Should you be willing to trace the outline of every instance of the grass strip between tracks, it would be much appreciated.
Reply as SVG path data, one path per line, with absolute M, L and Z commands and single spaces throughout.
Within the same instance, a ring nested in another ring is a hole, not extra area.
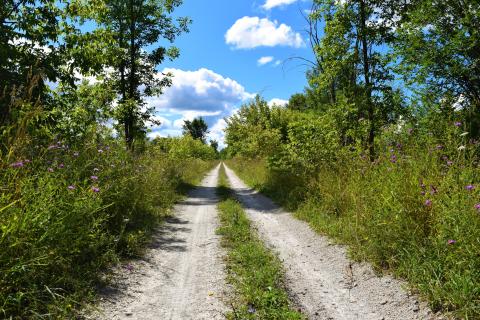
M 221 225 L 217 232 L 222 236 L 222 244 L 227 250 L 226 260 L 229 283 L 233 285 L 235 293 L 231 303 L 233 311 L 228 315 L 228 319 L 303 319 L 302 315 L 293 308 L 283 285 L 283 272 L 281 262 L 261 241 L 252 227 L 242 206 L 235 198 L 227 179 L 223 164 L 220 170 L 217 192 L 221 199 L 218 207 Z

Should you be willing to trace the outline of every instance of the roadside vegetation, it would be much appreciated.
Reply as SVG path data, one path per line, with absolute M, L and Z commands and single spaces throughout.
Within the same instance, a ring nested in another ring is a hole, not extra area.
M 227 250 L 227 256 L 226 261 L 228 273 L 228 280 L 234 287 L 234 297 L 232 303 L 233 310 L 226 318 L 231 319 L 303 319 L 302 315 L 293 309 L 289 301 L 288 296 L 283 286 L 283 272 L 281 263 L 277 257 L 269 250 L 265 246 L 256 234 L 241 205 L 234 197 L 230 189 L 223 164 L 220 170 L 217 191 L 222 200 L 218 205 L 220 215 L 221 225 L 217 232 L 222 235 L 222 244 Z
M 270 106 L 260 97 L 245 105 L 234 115 L 227 120 L 226 139 L 228 146 L 222 153 L 228 164 L 249 184 L 265 193 L 306 221 L 316 230 L 348 245 L 353 258 L 370 261 L 379 270 L 385 270 L 408 280 L 412 287 L 428 299 L 434 311 L 442 310 L 464 320 L 480 318 L 480 212 L 479 125 L 480 113 L 479 58 L 480 38 L 477 32 L 465 32 L 461 30 L 479 30 L 478 18 L 480 7 L 472 1 L 460 7 L 456 1 L 344 1 L 340 2 L 316 0 L 308 17 L 311 44 L 315 57 L 307 74 L 309 83 L 304 92 L 293 95 L 286 106 Z
M 46 0 L 32 1 L 14 0 L 2 2 L 0 9 L 0 190 L 0 319 L 77 319 L 80 306 L 92 298 L 108 267 L 124 258 L 140 255 L 153 230 L 187 189 L 198 182 L 205 172 L 213 167 L 218 151 L 205 143 L 206 126 L 201 118 L 188 125 L 197 135 L 185 130 L 183 137 L 147 139 L 150 125 L 159 123 L 145 101 L 147 97 L 161 94 L 163 88 L 171 85 L 171 75 L 157 76 L 156 68 L 167 58 L 174 59 L 180 54 L 177 48 L 157 46 L 159 40 L 166 45 L 188 29 L 189 18 L 172 19 L 171 14 L 182 1 L 68 1 Z M 89 24 L 88 31 L 82 31 L 82 24 Z

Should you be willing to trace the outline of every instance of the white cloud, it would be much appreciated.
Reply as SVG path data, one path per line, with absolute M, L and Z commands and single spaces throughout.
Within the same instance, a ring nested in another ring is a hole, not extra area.
M 173 74 L 173 82 L 172 86 L 164 90 L 164 94 L 158 97 L 152 97 L 145 99 L 150 107 L 155 107 L 156 111 L 156 119 L 163 123 L 159 126 L 153 127 L 149 137 L 164 136 L 177 136 L 182 134 L 182 127 L 185 120 L 192 120 L 197 117 L 203 117 L 209 126 L 211 133 L 211 138 L 218 140 L 220 147 L 224 145 L 224 138 L 223 127 L 221 126 L 223 117 L 230 116 L 235 109 L 241 104 L 254 97 L 254 94 L 247 92 L 245 88 L 236 81 L 204 68 L 194 71 L 189 71 L 167 68 L 162 71 L 163 74 L 169 73 Z
M 237 49 L 250 49 L 262 46 L 272 47 L 277 46 L 289 46 L 298 48 L 304 46 L 305 44 L 300 34 L 296 32 L 289 26 L 285 24 L 281 24 L 277 21 L 272 21 L 267 18 L 251 17 L 246 16 L 237 20 L 225 35 L 226 43 Z
M 287 105 L 288 104 L 288 100 L 287 100 L 276 98 L 272 99 L 268 102 L 268 105 L 272 107 L 272 106 L 276 105 L 277 106 L 282 106 L 282 107 Z
M 222 118 L 218 119 L 216 123 L 211 127 L 210 132 L 208 136 L 210 140 L 215 140 L 220 143 L 219 144 L 219 149 L 221 149 L 225 148 L 225 141 L 224 143 L 225 137 L 225 133 L 224 131 L 227 126 L 227 125 L 226 121 Z
M 299 0 L 266 0 L 265 4 L 262 7 L 267 10 L 269 10 L 275 7 L 288 5 L 294 3 L 298 1 Z
M 257 62 L 259 66 L 262 66 L 271 62 L 274 60 L 274 57 L 270 56 L 264 56 L 266 57 L 261 57 Z
M 146 100 L 151 106 L 155 106 L 158 110 L 167 111 L 171 113 L 178 114 L 180 110 L 184 113 L 187 111 L 192 112 L 192 111 L 208 113 L 207 115 L 212 115 L 207 112 L 217 112 L 229 107 L 232 103 L 236 103 L 251 98 L 253 95 L 247 92 L 244 87 L 237 82 L 229 78 L 224 77 L 210 70 L 204 68 L 194 71 L 186 71 L 178 69 L 166 68 L 161 73 L 169 73 L 173 74 L 173 85 L 164 90 L 164 94 L 158 97 L 151 97 Z

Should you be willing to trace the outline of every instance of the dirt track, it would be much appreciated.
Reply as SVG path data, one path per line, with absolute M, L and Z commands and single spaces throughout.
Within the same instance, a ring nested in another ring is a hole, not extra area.
M 144 259 L 119 268 L 116 272 L 118 278 L 115 287 L 107 288 L 102 295 L 102 302 L 99 306 L 100 312 L 94 312 L 90 319 L 136 319 L 140 320 L 169 319 L 175 320 L 188 319 L 225 319 L 227 297 L 231 291 L 226 284 L 222 250 L 215 231 L 218 226 L 216 206 L 218 199 L 215 192 L 219 166 L 203 179 L 201 186 L 192 191 L 190 197 L 174 208 L 175 215 L 167 220 L 159 229 Z M 377 277 L 368 264 L 352 263 L 348 258 L 344 247 L 331 244 L 329 240 L 313 232 L 307 224 L 298 220 L 279 208 L 270 200 L 247 187 L 230 169 L 225 168 L 231 187 L 236 193 L 261 237 L 279 256 L 284 265 L 286 285 L 293 302 L 309 319 L 376 320 L 440 319 L 413 295 L 409 295 L 403 288 L 404 283 L 388 276 Z
M 367 264 L 352 263 L 348 258 L 344 246 L 332 245 L 328 239 L 313 232 L 307 224 L 294 218 L 288 213 L 277 207 L 272 201 L 249 188 L 238 178 L 232 170 L 226 168 L 227 175 L 230 181 L 231 187 L 236 193 L 261 236 L 270 247 L 279 254 L 280 258 L 283 262 L 286 273 L 286 285 L 293 300 L 310 319 L 337 319 L 380 320 L 437 319 L 426 306 L 402 289 L 402 283 L 388 276 L 378 278 Z
M 93 315 L 91 319 L 124 319 L 147 320 L 160 319 L 164 320 L 195 319 L 223 319 L 227 309 L 223 301 L 226 292 L 225 277 L 219 238 L 215 233 L 217 226 L 217 217 L 216 204 L 218 200 L 215 192 L 219 166 L 203 179 L 201 186 L 192 191 L 188 199 L 175 207 L 174 217 L 167 219 L 157 232 L 144 260 L 134 262 L 121 268 L 116 272 L 122 276 L 114 287 L 105 290 L 100 306 L 101 312 Z

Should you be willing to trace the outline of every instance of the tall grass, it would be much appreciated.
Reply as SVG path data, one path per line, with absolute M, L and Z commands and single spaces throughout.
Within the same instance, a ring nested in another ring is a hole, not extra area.
M 168 213 L 171 206 L 181 196 L 179 192 L 185 184 L 194 184 L 213 165 L 209 162 L 191 158 L 185 159 L 170 157 L 152 145 L 141 155 L 133 155 L 125 151 L 122 143 L 114 140 L 99 142 L 94 140 L 78 148 L 70 147 L 61 141 L 57 141 L 48 146 L 31 144 L 21 152 L 9 152 L 1 159 L 0 238 L 0 318 L 25 319 L 57 319 L 74 318 L 80 305 L 92 296 L 99 281 L 99 275 L 107 266 L 121 258 L 141 254 L 142 248 L 156 224 Z
M 463 319 L 480 319 L 480 170 L 478 160 L 478 143 L 467 139 L 460 129 L 446 129 L 449 133 L 440 141 L 425 133 L 409 130 L 400 135 L 387 135 L 379 144 L 382 153 L 376 163 L 370 163 L 364 156 L 351 153 L 339 154 L 339 159 L 331 163 L 318 165 L 318 170 L 310 174 L 300 175 L 267 167 L 265 161 L 237 159 L 227 162 L 247 183 L 265 192 L 281 204 L 295 211 L 297 217 L 310 223 L 313 229 L 350 246 L 350 253 L 355 259 L 370 261 L 379 270 L 387 270 L 408 280 L 412 287 L 426 297 L 434 310 L 441 310 Z

